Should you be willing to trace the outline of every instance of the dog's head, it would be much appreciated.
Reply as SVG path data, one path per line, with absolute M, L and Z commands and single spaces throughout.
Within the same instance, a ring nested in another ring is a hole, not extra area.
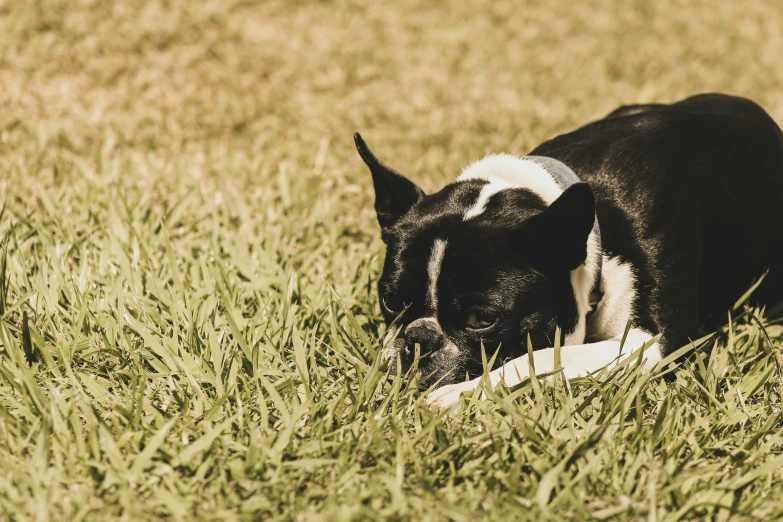
M 378 160 L 357 133 L 355 138 L 358 151 L 371 171 L 376 198 L 375 207 L 387 251 L 382 275 L 378 285 L 380 304 L 388 329 L 384 344 L 390 363 L 399 355 L 404 367 L 411 365 L 418 344 L 421 356 L 419 367 L 422 374 L 445 385 L 482 374 L 482 346 L 489 357 L 499 348 L 498 363 L 525 353 L 529 335 L 535 348 L 552 347 L 558 325 L 565 334 L 575 330 L 579 318 L 570 272 L 586 262 L 588 238 L 595 220 L 594 197 L 588 185 L 580 183 L 570 187 L 549 204 L 530 189 L 489 187 L 488 179 L 462 179 L 429 196 L 407 178 Z

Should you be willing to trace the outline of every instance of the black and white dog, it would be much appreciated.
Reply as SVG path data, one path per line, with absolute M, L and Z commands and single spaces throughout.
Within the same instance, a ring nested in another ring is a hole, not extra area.
M 458 401 L 461 392 L 477 388 L 482 370 L 481 349 L 491 354 L 498 350 L 498 368 L 490 372 L 491 383 L 515 384 L 528 375 L 527 336 L 532 339 L 535 373 L 555 371 L 555 328 L 563 333 L 560 365 L 566 378 L 580 377 L 616 363 L 646 345 L 643 355 L 645 368 L 652 369 L 661 359 L 698 336 L 699 327 L 713 316 L 724 317 L 734 301 L 768 268 L 770 272 L 754 296 L 761 303 L 783 299 L 783 135 L 773 120 L 754 102 L 724 95 L 710 94 L 692 97 L 671 105 L 656 104 L 621 107 L 602 119 L 541 144 L 527 156 L 491 155 L 465 168 L 456 182 L 429 196 L 407 178 L 379 161 L 356 133 L 357 149 L 372 173 L 377 216 L 387 251 L 378 293 L 388 329 L 384 342 L 387 357 L 408 367 L 420 346 L 420 372 L 445 385 L 428 396 L 429 403 L 445 407 Z M 629 320 L 632 328 L 620 346 Z

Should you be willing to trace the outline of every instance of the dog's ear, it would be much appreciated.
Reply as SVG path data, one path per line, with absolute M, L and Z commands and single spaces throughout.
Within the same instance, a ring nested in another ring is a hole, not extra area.
M 595 202 L 593 192 L 587 183 L 577 183 L 568 188 L 548 207 L 543 212 L 524 221 L 518 231 L 517 239 L 520 248 L 524 249 L 521 253 L 533 267 L 549 277 L 561 276 L 583 264 L 587 256 L 587 241 L 595 223 Z
M 355 133 L 354 138 L 358 152 L 371 171 L 376 198 L 375 207 L 377 218 L 382 230 L 382 235 L 403 215 L 424 197 L 424 192 L 414 183 L 398 172 L 379 161 L 371 151 L 359 133 Z

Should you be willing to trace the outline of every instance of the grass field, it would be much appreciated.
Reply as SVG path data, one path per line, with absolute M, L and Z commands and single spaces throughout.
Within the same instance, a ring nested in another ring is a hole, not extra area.
M 386 376 L 377 357 L 382 326 L 374 288 L 383 250 L 373 212 L 370 176 L 353 149 L 352 132 L 360 130 L 378 155 L 430 190 L 456 175 L 461 167 L 489 152 L 524 153 L 541 140 L 606 113 L 621 103 L 673 100 L 696 92 L 721 91 L 752 97 L 783 123 L 783 6 L 777 1 L 480 2 L 404 0 L 400 2 L 208 1 L 0 0 L 0 517 L 7 520 L 459 520 L 769 520 L 783 515 L 783 449 L 780 357 L 783 323 L 764 310 L 735 311 L 725 348 L 701 347 L 670 383 L 629 369 L 593 383 L 522 388 L 467 407 L 462 417 L 427 410 L 415 386 Z M 742 237 L 726 237 L 726 248 L 742 248 Z

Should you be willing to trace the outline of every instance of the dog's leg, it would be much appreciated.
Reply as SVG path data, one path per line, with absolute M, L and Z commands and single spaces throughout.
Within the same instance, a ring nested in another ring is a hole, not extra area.
M 653 335 L 641 329 L 630 329 L 625 342 L 621 347 L 622 336 L 590 344 L 562 346 L 561 351 L 561 365 L 563 373 L 567 379 L 582 377 L 607 367 L 611 367 L 622 361 L 652 339 Z M 489 374 L 490 383 L 493 387 L 502 381 L 507 386 L 514 386 L 529 375 L 529 363 L 527 354 L 507 363 Z M 466 382 L 442 387 L 436 390 L 427 397 L 427 403 L 432 406 L 446 408 L 458 403 L 461 394 L 475 389 L 480 385 L 481 377 Z M 555 351 L 553 347 L 533 352 L 535 371 L 537 375 L 550 373 L 558 369 L 555 365 Z M 647 348 L 643 354 L 644 368 L 650 371 L 662 358 L 657 340 Z

